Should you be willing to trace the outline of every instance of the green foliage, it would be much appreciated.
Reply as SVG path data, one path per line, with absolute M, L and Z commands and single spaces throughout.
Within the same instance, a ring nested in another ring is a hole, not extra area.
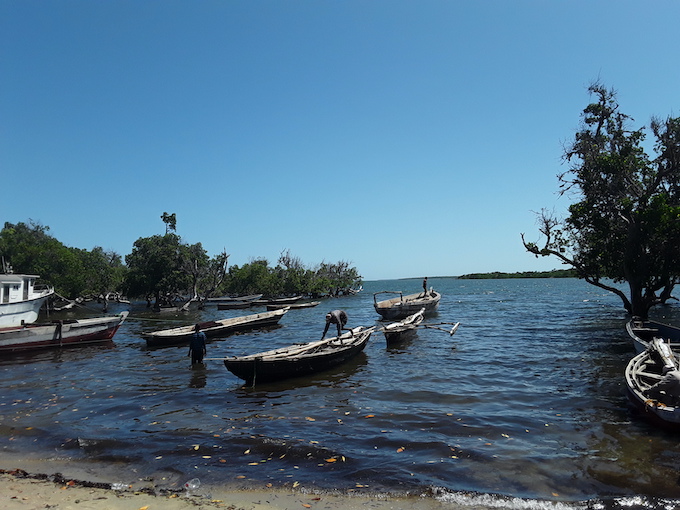
M 645 318 L 651 306 L 667 301 L 680 277 L 680 184 L 680 118 L 669 118 L 664 121 L 652 120 L 651 128 L 656 140 L 654 147 L 656 154 L 652 159 L 644 149 L 645 133 L 643 129 L 631 130 L 628 126 L 630 118 L 619 111 L 615 93 L 595 83 L 589 89 L 597 101 L 584 108 L 583 126 L 565 152 L 565 159 L 572 165 L 568 171 L 559 176 L 562 193 L 571 193 L 577 199 L 569 208 L 569 216 L 561 223 L 543 210 L 540 231 L 546 237 L 543 246 L 524 241 L 527 250 L 539 256 L 553 255 L 574 268 L 587 282 L 620 295 L 626 311 Z M 628 283 L 629 295 L 607 284 L 606 279 Z
M 359 286 L 362 281 L 357 269 L 342 261 L 335 264 L 322 263 L 318 268 L 314 269 L 305 268 L 299 260 L 290 256 L 288 251 L 280 257 L 278 265 L 272 268 L 266 259 L 255 260 L 241 267 L 237 266 L 230 267 L 228 275 L 220 289 L 220 293 L 227 294 L 244 295 L 258 293 L 271 297 L 286 295 L 306 295 L 314 297 L 345 294 Z
M 272 297 L 284 295 L 306 295 L 314 297 L 347 293 L 362 284 L 356 268 L 343 261 L 334 264 L 322 263 L 315 269 L 308 268 L 288 251 L 281 254 L 276 267 L 271 267 L 267 259 L 256 259 L 242 267 L 234 266 L 227 271 L 228 254 L 224 251 L 211 259 L 200 243 L 188 245 L 175 233 L 176 215 L 165 213 L 160 217 L 166 224 L 166 234 L 136 239 L 130 254 L 125 257 L 126 266 L 118 254 L 95 247 L 91 251 L 67 247 L 47 233 L 50 228 L 34 223 L 6 224 L 0 235 L 0 254 L 7 263 L 11 263 L 15 272 L 40 275 L 42 280 L 54 286 L 58 294 L 71 298 L 88 295 L 105 295 L 111 292 L 123 293 L 132 298 L 139 297 L 155 301 L 156 305 L 173 304 L 179 298 L 199 299 L 220 294 L 249 294 L 260 293 Z
M 90 294 L 98 294 L 119 290 L 125 269 L 119 255 L 112 252 L 105 252 L 101 247 L 96 247 L 91 251 L 67 247 L 49 234 L 49 228 L 34 222 L 16 224 L 6 223 L 0 234 L 0 253 L 5 261 L 11 265 L 15 273 L 34 274 L 41 276 L 41 280 L 54 286 L 57 293 L 68 298 L 73 298 Z
M 161 296 L 172 295 L 185 291 L 190 285 L 190 278 L 182 269 L 183 260 L 182 255 L 183 249 L 180 243 L 180 237 L 175 234 L 167 234 L 163 236 L 157 235 L 145 238 L 139 238 L 134 242 L 132 252 L 126 256 L 126 262 L 128 269 L 124 287 L 128 296 L 137 297 L 155 298 L 157 305 L 161 300 Z
M 170 214 L 165 211 L 161 216 L 162 221 L 166 224 L 166 235 L 171 231 L 176 233 L 176 225 L 177 219 L 175 213 Z

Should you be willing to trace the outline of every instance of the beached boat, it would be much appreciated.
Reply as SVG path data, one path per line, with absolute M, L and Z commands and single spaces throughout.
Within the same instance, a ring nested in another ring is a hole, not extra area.
M 431 288 L 427 293 L 421 292 L 404 296 L 402 292 L 398 291 L 383 291 L 374 293 L 374 307 L 377 313 L 387 320 L 400 320 L 418 312 L 421 308 L 425 308 L 424 315 L 430 315 L 436 311 L 442 295 Z M 397 294 L 399 296 L 389 299 L 378 301 L 379 294 Z
M 320 301 L 311 301 L 313 302 L 294 303 L 286 305 L 287 304 L 267 304 L 266 306 L 267 310 L 273 310 L 280 309 L 284 307 L 288 307 L 291 309 L 298 309 L 314 307 L 320 304 Z
M 236 332 L 259 328 L 267 327 L 276 325 L 280 320 L 289 310 L 285 308 L 280 310 L 266 312 L 255 314 L 199 323 L 201 330 L 209 337 L 227 336 Z M 184 326 L 164 330 L 146 333 L 142 335 L 145 339 L 148 346 L 163 346 L 188 343 L 191 337 L 194 332 L 195 324 Z
M 47 299 L 54 294 L 53 288 L 48 286 L 36 285 L 35 282 L 40 276 L 8 273 L 1 273 L 0 278 L 0 327 L 34 323 L 38 318 L 40 309 Z
M 650 320 L 644 321 L 635 318 L 626 323 L 626 330 L 633 342 L 636 352 L 641 353 L 645 351 L 648 347 L 653 338 L 660 338 L 669 343 L 672 349 L 680 351 L 680 328 L 678 327 Z
M 395 343 L 405 340 L 415 332 L 419 324 L 423 322 L 425 309 L 421 308 L 419 311 L 398 322 L 391 323 L 383 327 L 383 331 L 388 346 Z
M 678 358 L 673 352 L 668 344 L 658 338 L 653 338 L 646 349 L 631 359 L 625 370 L 625 376 L 629 399 L 635 406 L 643 412 L 645 417 L 658 425 L 671 428 L 680 429 L 680 395 L 653 386 L 663 380 L 666 374 L 677 369 L 680 365 Z
M 37 323 L 6 327 L 0 327 L 0 353 L 5 353 L 86 345 L 110 341 L 130 312 L 124 311 L 117 315 L 93 318 L 61 320 L 47 323 Z
M 360 353 L 365 347 L 371 335 L 375 328 L 358 327 L 340 336 L 302 344 L 297 344 L 282 348 L 245 356 L 238 356 L 225 358 L 224 363 L 227 369 L 235 375 L 250 384 L 269 382 L 307 375 L 323 371 L 342 364 Z

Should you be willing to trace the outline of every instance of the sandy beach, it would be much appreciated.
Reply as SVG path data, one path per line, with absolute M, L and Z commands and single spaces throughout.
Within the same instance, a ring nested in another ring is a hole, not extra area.
M 48 475 L 29 473 L 21 469 L 0 470 L 0 507 L 4 510 L 36 510 L 40 509 L 73 510 L 191 510 L 220 508 L 232 510 L 334 509 L 358 510 L 363 509 L 413 509 L 432 510 L 452 507 L 430 498 L 412 497 L 392 497 L 340 494 L 323 494 L 307 492 L 303 490 L 286 490 L 271 488 L 259 490 L 242 490 L 211 488 L 209 494 L 204 487 L 193 492 L 183 490 L 169 491 L 157 489 L 151 486 L 138 488 L 129 486 L 113 489 L 110 483 L 71 479 L 58 473 Z

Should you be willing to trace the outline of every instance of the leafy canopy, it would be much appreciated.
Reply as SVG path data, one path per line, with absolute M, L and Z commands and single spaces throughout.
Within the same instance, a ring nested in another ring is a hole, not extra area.
M 563 155 L 571 168 L 559 176 L 561 194 L 569 194 L 577 200 L 569 208 L 569 216 L 562 222 L 544 209 L 539 216 L 542 246 L 522 239 L 527 250 L 538 256 L 556 256 L 564 263 L 576 269 L 578 276 L 590 283 L 619 295 L 627 312 L 646 318 L 651 307 L 668 300 L 680 276 L 680 204 L 680 118 L 669 118 L 664 121 L 653 119 L 650 126 L 655 139 L 653 156 L 647 155 L 644 129 L 630 129 L 631 118 L 620 111 L 615 92 L 595 82 L 588 90 L 596 99 L 583 110 L 581 127 Z M 628 282 L 628 295 L 607 281 Z

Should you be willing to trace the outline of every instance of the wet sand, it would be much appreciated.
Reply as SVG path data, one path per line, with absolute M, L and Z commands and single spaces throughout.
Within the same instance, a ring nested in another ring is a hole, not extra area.
M 240 489 L 232 487 L 200 487 L 194 491 L 188 491 L 183 487 L 172 488 L 157 486 L 150 482 L 142 482 L 132 485 L 116 484 L 112 486 L 111 482 L 98 480 L 99 476 L 93 475 L 90 480 L 69 476 L 69 467 L 61 465 L 61 472 L 29 471 L 22 468 L 0 469 L 0 507 L 4 510 L 35 510 L 48 508 L 55 510 L 173 510 L 219 509 L 242 510 L 333 509 L 361 510 L 370 509 L 384 510 L 391 509 L 438 510 L 455 507 L 428 497 L 398 497 L 381 495 L 322 493 L 306 491 L 304 487 L 289 489 L 263 487 L 259 489 Z M 33 469 L 55 467 L 54 465 L 29 462 Z M 74 465 L 71 473 L 86 474 Z

